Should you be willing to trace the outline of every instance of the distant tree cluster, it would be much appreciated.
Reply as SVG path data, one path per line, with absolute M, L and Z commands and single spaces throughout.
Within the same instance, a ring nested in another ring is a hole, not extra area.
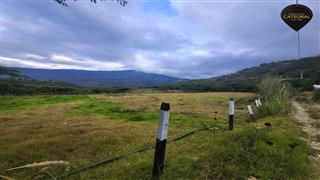
M 68 7 L 67 0 L 53 0 L 64 6 Z M 116 0 L 121 6 L 125 6 L 128 2 L 127 0 Z M 90 0 L 91 2 L 96 3 L 97 3 L 97 0 Z M 101 0 L 99 1 L 103 1 L 105 0 Z M 76 1 L 78 0 L 73 0 Z

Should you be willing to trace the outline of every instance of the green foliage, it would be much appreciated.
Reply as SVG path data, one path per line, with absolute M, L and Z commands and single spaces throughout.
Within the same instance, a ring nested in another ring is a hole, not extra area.
M 290 98 L 292 97 L 293 93 L 291 86 L 287 83 L 283 83 L 280 78 L 275 77 L 271 78 L 264 78 L 258 86 L 258 90 L 259 94 L 263 97 L 264 103 L 258 110 L 260 111 L 258 112 L 259 116 L 260 116 L 273 115 L 271 116 L 282 115 L 286 115 L 291 112 L 292 108 L 292 106 L 290 102 Z
M 21 96 L 17 97 L 13 96 L 0 96 L 0 112 L 3 111 L 12 111 L 23 110 L 27 108 L 40 106 L 47 105 L 57 104 L 61 103 L 76 102 L 85 100 L 89 98 L 88 96 L 84 95 L 58 95 L 52 96 L 46 95 L 48 96 Z
M 53 94 L 88 94 L 95 93 L 93 94 L 104 93 L 120 93 L 127 92 L 131 89 L 128 88 L 112 87 L 88 87 L 75 85 L 68 83 L 63 82 L 45 81 L 41 81 L 30 79 L 29 77 L 21 75 L 19 71 L 15 69 L 6 67 L 0 66 L 0 95 L 30 95 Z M 2 78 L 1 75 L 5 75 Z
M 223 76 L 216 78 L 209 79 L 195 80 L 188 81 L 171 85 L 166 85 L 158 87 L 161 90 L 167 90 L 172 89 L 179 90 L 187 92 L 202 92 L 216 91 L 220 91 L 247 92 L 251 92 L 256 90 L 255 86 L 258 82 L 258 80 L 252 80 L 244 78 L 240 78 L 234 77 L 230 78 L 231 74 L 230 76 Z
M 90 98 L 85 101 L 83 101 L 79 108 L 78 108 L 71 114 L 80 115 L 103 116 L 111 119 L 118 120 L 127 120 L 136 122 L 143 121 L 154 121 L 158 120 L 158 112 L 154 112 L 146 111 L 146 109 L 132 109 L 125 106 L 121 104 L 108 101 L 105 101 L 93 98 Z M 184 127 L 188 128 L 192 128 L 200 126 L 204 123 L 212 121 L 208 117 L 199 115 L 194 113 L 171 113 L 170 120 L 171 124 L 177 124 Z
M 207 173 L 214 179 L 246 179 L 251 176 L 261 179 L 293 179 L 308 178 L 312 179 L 313 176 L 311 172 L 312 166 L 308 160 L 308 154 L 309 154 L 307 145 L 300 140 L 297 136 L 298 129 L 297 126 L 290 124 L 289 120 L 278 118 L 271 121 L 274 127 L 270 129 L 265 127 L 255 128 L 249 127 L 230 133 L 216 136 L 214 139 L 215 142 L 211 144 L 210 152 L 208 154 L 209 169 Z M 290 145 L 295 143 L 299 145 L 291 149 Z M 268 118 L 260 120 L 270 122 Z M 272 146 L 266 142 L 273 142 Z M 280 130 L 285 127 L 286 131 Z
M 21 79 L 23 80 L 17 79 L 1 79 L 0 77 L 0 95 L 26 95 L 47 94 L 82 94 L 91 92 L 87 89 L 77 86 L 65 83 L 49 82 Z
M 276 95 L 277 97 L 280 91 L 281 93 L 281 90 L 283 86 L 280 79 L 278 78 L 266 78 L 261 81 L 259 85 L 258 83 L 258 90 L 259 94 L 265 98 L 266 100 L 273 99 Z
M 150 112 L 146 112 L 142 110 L 136 110 L 128 108 L 123 105 L 118 103 L 114 103 L 109 101 L 105 101 L 99 100 L 93 98 L 84 102 L 73 114 L 80 115 L 98 115 L 107 117 L 113 119 L 118 120 L 141 121 L 146 121 L 150 120 L 153 121 L 157 119 L 158 119 L 158 114 Z
M 320 141 L 320 134 L 318 134 L 314 137 L 316 138 L 319 143 Z
M 4 79 L 0 78 L 0 95 L 30 95 L 53 94 L 87 94 L 96 93 L 94 94 L 103 93 L 119 93 L 126 92 L 130 90 L 129 88 L 118 88 L 116 87 L 112 88 L 108 88 L 100 87 L 102 88 L 94 87 L 87 87 L 79 86 L 67 83 L 59 82 L 41 81 L 26 79 Z
M 314 107 L 309 107 L 307 111 L 311 118 L 312 118 L 316 120 L 320 120 L 320 108 Z M 320 124 L 320 121 L 319 122 Z
M 16 70 L 2 66 L 0 66 L 0 75 L 5 75 L 17 77 L 21 76 L 19 71 L 17 70 Z
M 136 116 L 130 117 L 130 119 L 128 120 L 132 121 L 136 121 L 136 122 L 140 121 L 144 121 L 145 120 L 142 116 L 138 115 Z
M 320 90 L 316 90 L 318 91 L 314 91 L 313 100 L 320 103 Z
M 295 92 L 294 99 L 297 101 L 303 103 L 311 103 L 312 101 L 312 94 L 311 96 L 310 92 L 297 92 L 296 94 Z

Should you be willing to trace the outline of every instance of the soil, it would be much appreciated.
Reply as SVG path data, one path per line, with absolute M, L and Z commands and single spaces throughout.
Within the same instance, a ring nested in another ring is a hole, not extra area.
M 293 105 L 296 109 L 295 113 L 293 114 L 296 120 L 302 124 L 303 128 L 304 131 L 308 134 L 308 138 L 304 139 L 313 149 L 320 150 L 320 142 L 319 143 L 315 137 L 315 136 L 320 134 L 320 129 L 318 129 L 312 126 L 316 120 L 311 118 L 308 114 L 305 108 L 299 103 L 295 101 L 294 100 Z M 319 180 L 320 178 L 320 151 L 319 151 L 317 155 L 311 157 L 316 163 L 316 173 Z

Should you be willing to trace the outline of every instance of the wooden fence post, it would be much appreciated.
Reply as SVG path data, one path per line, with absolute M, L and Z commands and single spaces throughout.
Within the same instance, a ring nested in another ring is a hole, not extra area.
M 170 104 L 168 103 L 162 103 L 160 109 L 160 118 L 157 132 L 156 143 L 154 159 L 153 170 L 153 179 L 158 179 L 158 178 L 163 172 L 164 167 L 165 151 L 167 139 L 168 129 L 170 113 Z
M 233 130 L 234 118 L 234 98 L 230 98 L 229 103 L 229 130 Z

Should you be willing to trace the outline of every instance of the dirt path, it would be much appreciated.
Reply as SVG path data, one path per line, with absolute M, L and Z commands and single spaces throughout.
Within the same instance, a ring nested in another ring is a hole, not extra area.
M 293 101 L 293 104 L 294 106 L 297 110 L 294 114 L 295 119 L 303 125 L 303 130 L 309 135 L 308 138 L 304 139 L 313 149 L 320 150 L 320 144 L 315 137 L 315 135 L 320 134 L 320 130 L 312 126 L 312 125 L 315 121 L 314 119 L 310 118 L 308 114 L 305 109 L 300 103 Z M 320 153 L 319 153 L 315 156 L 310 157 L 315 160 L 316 164 L 316 173 L 319 178 L 317 179 L 320 179 Z
M 305 139 L 311 147 L 315 149 L 320 150 L 320 142 L 317 141 L 316 138 L 314 138 L 315 135 L 320 134 L 320 130 L 315 128 L 312 124 L 316 121 L 315 120 L 309 117 L 308 113 L 306 111 L 303 106 L 299 103 L 294 101 L 293 104 L 297 110 L 294 114 L 295 119 L 303 125 L 303 130 L 310 136 L 306 139 Z

